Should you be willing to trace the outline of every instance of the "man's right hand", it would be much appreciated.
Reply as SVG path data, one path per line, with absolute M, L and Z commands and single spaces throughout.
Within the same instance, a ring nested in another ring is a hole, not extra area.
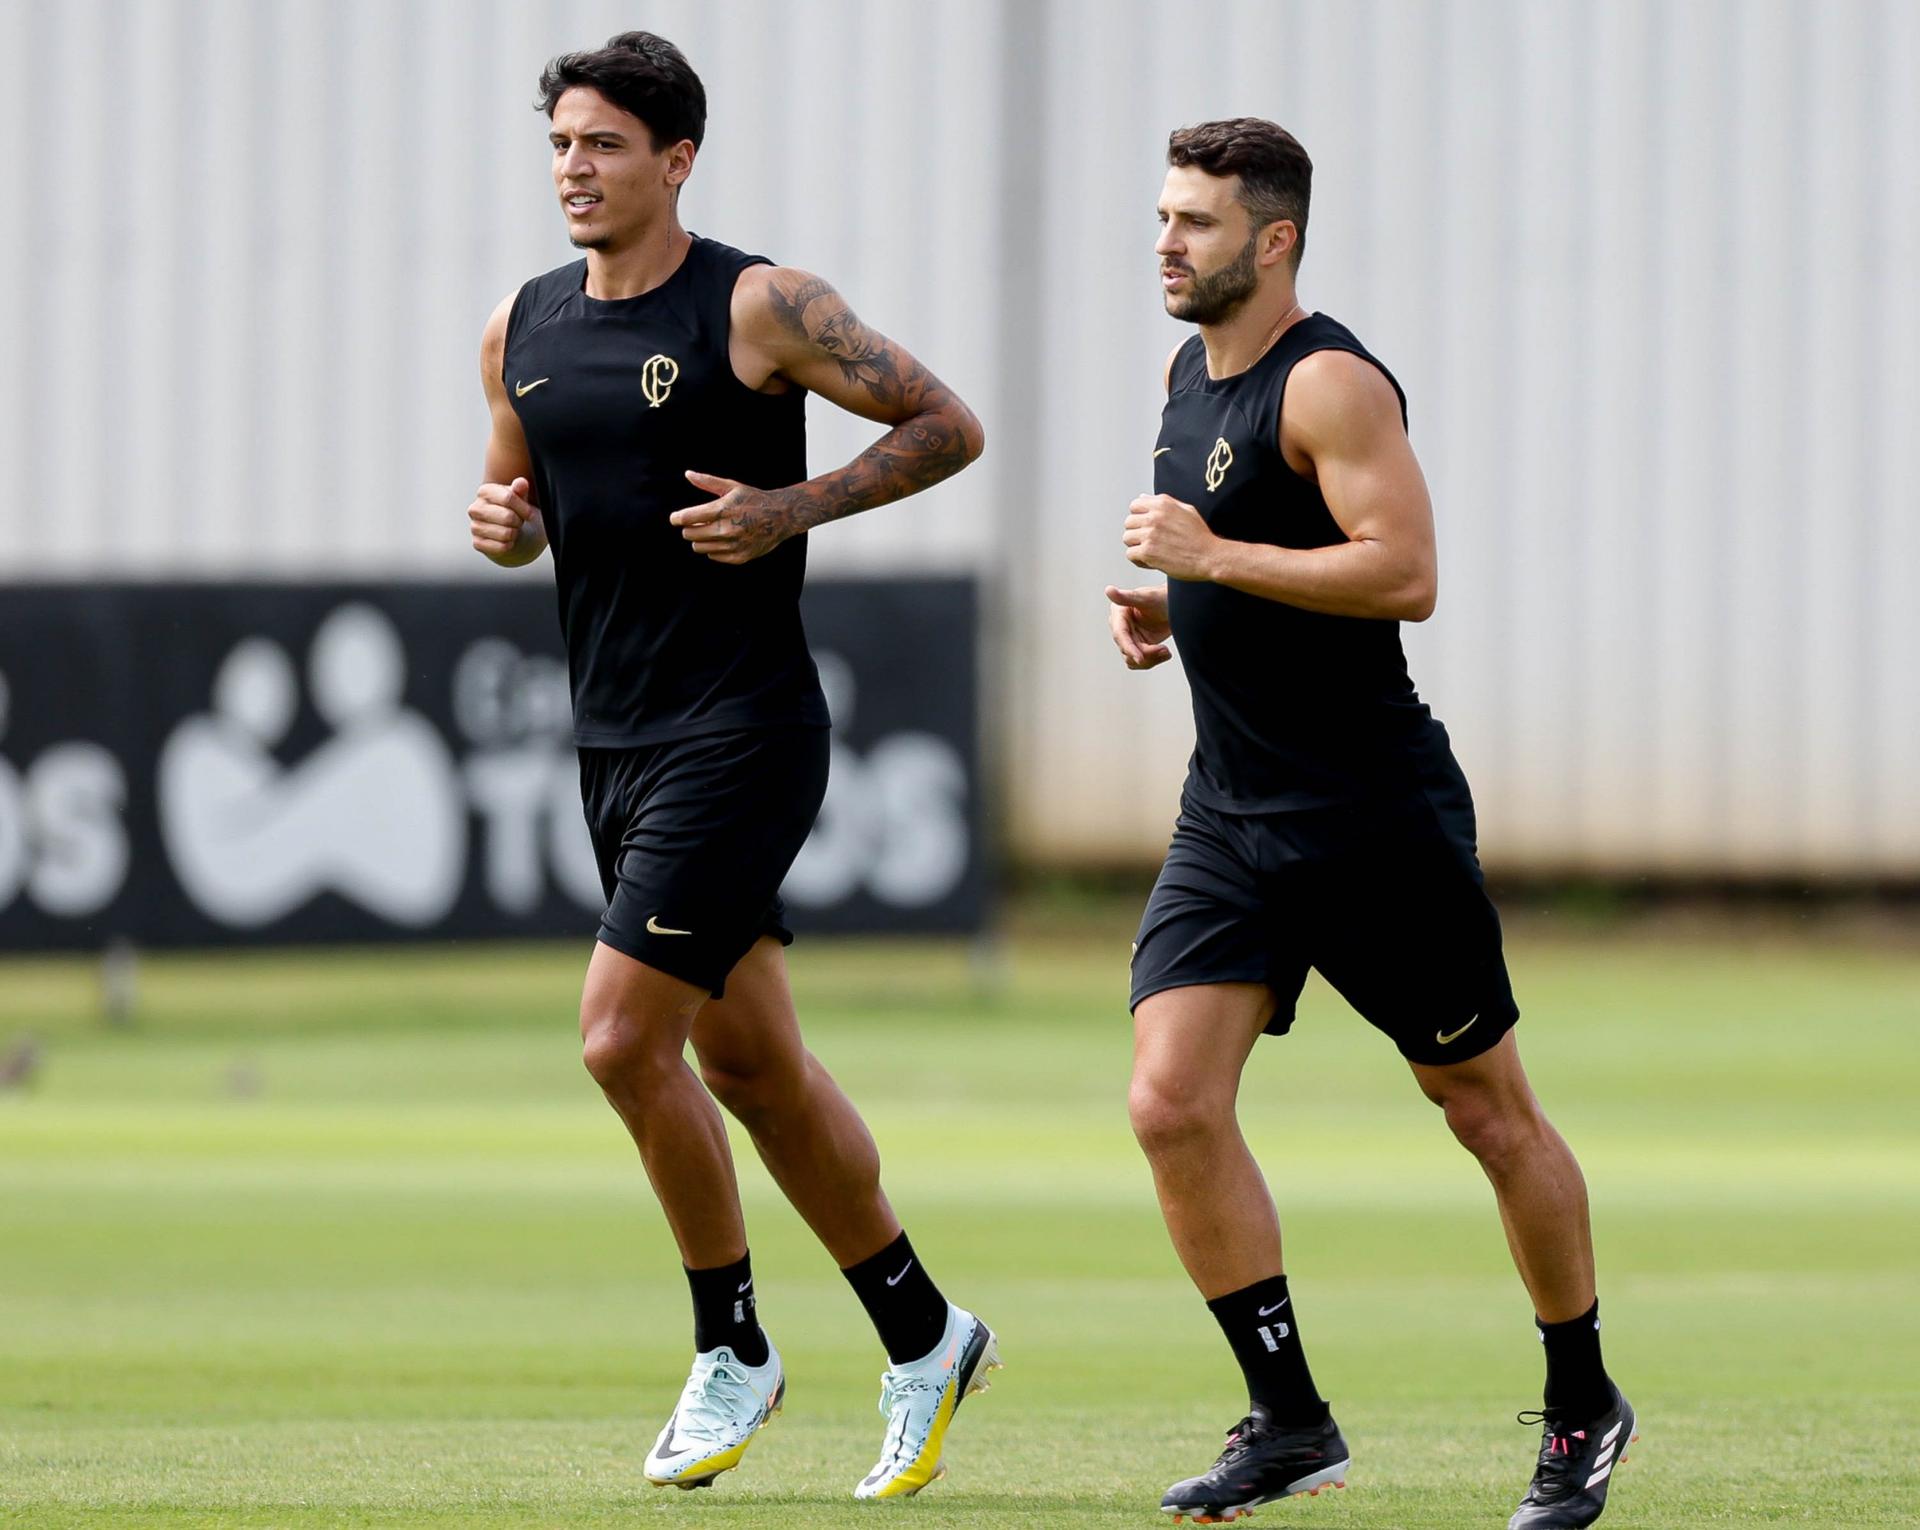
M 1124 590 L 1110 585 L 1105 592 L 1110 603 L 1109 616 L 1111 634 L 1128 667 L 1134 670 L 1149 669 L 1168 660 L 1172 655 L 1166 644 L 1171 635 L 1167 606 L 1167 588 L 1162 586 Z
M 525 477 L 517 477 L 509 484 L 482 484 L 468 510 L 472 544 L 475 549 L 502 566 L 520 566 L 537 558 L 547 542 L 538 510 L 528 499 L 532 487 Z

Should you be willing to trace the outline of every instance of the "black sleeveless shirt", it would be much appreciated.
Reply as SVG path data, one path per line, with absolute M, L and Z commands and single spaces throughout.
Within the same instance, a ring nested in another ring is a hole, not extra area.
M 1423 790 L 1465 791 L 1443 729 L 1419 700 L 1409 678 L 1396 621 L 1319 614 L 1212 583 L 1169 580 L 1169 611 L 1174 637 L 1191 689 L 1197 739 L 1185 790 L 1203 804 L 1227 812 L 1267 813 Z M 1314 549 L 1346 541 L 1316 484 L 1294 473 L 1280 452 L 1280 410 L 1294 364 L 1317 350 L 1348 350 L 1379 368 L 1406 404 L 1398 383 L 1343 325 L 1320 313 L 1293 324 L 1247 371 L 1216 381 L 1208 377 L 1204 342 L 1197 334 L 1175 354 L 1154 462 L 1154 489 L 1196 506 L 1214 534 L 1235 541 Z
M 730 303 L 740 273 L 765 259 L 695 236 L 682 264 L 660 287 L 636 297 L 603 302 L 586 296 L 584 259 L 537 277 L 521 288 L 510 311 L 502 372 L 531 451 L 534 494 L 548 532 L 571 679 L 576 744 L 589 747 L 624 747 L 722 730 L 792 723 L 825 726 L 829 717 L 797 609 L 807 556 L 803 534 L 744 566 L 724 566 L 694 553 L 668 515 L 712 498 L 683 476 L 689 468 L 769 490 L 805 479 L 804 393 L 760 394 L 737 380 L 729 359 Z

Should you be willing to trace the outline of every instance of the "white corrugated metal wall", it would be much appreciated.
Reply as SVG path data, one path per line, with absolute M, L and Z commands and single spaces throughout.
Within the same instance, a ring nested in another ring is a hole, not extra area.
M 1164 133 L 1174 122 L 1253 111 L 1293 127 L 1319 167 L 1303 298 L 1353 323 L 1405 382 L 1442 526 L 1443 590 L 1437 619 L 1407 635 L 1417 680 L 1449 724 L 1478 789 L 1488 860 L 1502 867 L 1920 875 L 1919 480 L 1904 428 L 1920 411 L 1920 8 L 1903 0 L 1687 0 L 1683 3 L 1001 0 L 936 6 L 863 0 L 616 5 L 599 0 L 10 0 L 0 7 L 4 319 L 0 440 L 10 484 L 0 575 L 477 572 L 461 528 L 479 451 L 476 337 L 490 306 L 524 276 L 569 257 L 550 200 L 531 84 L 546 55 L 643 23 L 679 40 L 708 80 L 715 120 L 686 208 L 691 226 L 823 271 L 977 404 L 992 440 L 983 466 L 924 498 L 818 535 L 816 568 L 978 567 L 991 578 L 1012 834 L 1024 854 L 1084 860 L 1149 855 L 1162 843 L 1189 733 L 1178 671 L 1127 675 L 1106 647 L 1100 585 L 1119 576 L 1117 521 L 1146 478 L 1162 359 L 1182 331 L 1159 313 L 1150 247 Z M 814 465 L 852 454 L 866 427 L 814 411 Z

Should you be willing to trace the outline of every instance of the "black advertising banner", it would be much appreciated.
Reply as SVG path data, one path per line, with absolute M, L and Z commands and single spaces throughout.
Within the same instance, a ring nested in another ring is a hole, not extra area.
M 144 946 L 592 935 L 603 900 L 581 816 L 563 656 L 550 587 L 530 581 L 464 584 L 0 586 L 0 949 L 91 949 L 120 938 Z M 835 719 L 831 786 L 818 823 L 784 890 L 796 929 L 827 932 L 972 932 L 985 921 L 987 896 L 978 774 L 975 590 L 967 580 L 818 581 L 805 596 L 806 622 Z

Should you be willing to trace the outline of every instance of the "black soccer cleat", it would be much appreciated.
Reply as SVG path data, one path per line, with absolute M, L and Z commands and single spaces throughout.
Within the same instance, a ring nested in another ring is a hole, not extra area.
M 1538 1464 L 1527 1492 L 1510 1520 L 1508 1530 L 1573 1530 L 1593 1524 L 1603 1512 L 1613 1471 L 1631 1442 L 1638 1439 L 1636 1415 L 1631 1405 L 1615 1386 L 1613 1406 L 1597 1419 L 1580 1424 L 1556 1415 L 1528 1411 L 1517 1416 L 1523 1424 L 1541 1423 L 1542 1441 Z
M 1226 1447 L 1208 1472 L 1173 1485 L 1164 1496 L 1160 1508 L 1178 1523 L 1187 1518 L 1200 1525 L 1233 1521 L 1258 1506 L 1300 1493 L 1317 1496 L 1324 1486 L 1344 1488 L 1349 1461 L 1349 1450 L 1330 1414 L 1324 1424 L 1293 1429 L 1274 1424 L 1264 1407 L 1257 1405 L 1227 1436 Z

